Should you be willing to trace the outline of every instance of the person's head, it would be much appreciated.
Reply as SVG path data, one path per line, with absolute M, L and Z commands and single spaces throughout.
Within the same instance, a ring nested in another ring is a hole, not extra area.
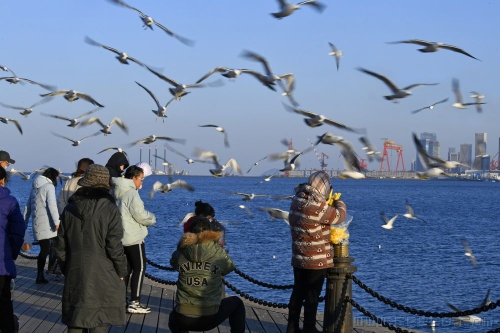
M 8 152 L 1 150 L 0 151 L 0 166 L 4 168 L 5 169 L 11 164 L 15 164 L 15 160 L 14 160 L 10 158 L 10 154 Z
M 124 177 L 133 181 L 136 188 L 137 189 L 143 188 L 142 187 L 142 185 L 144 177 L 144 170 L 137 166 L 133 165 L 131 166 L 130 166 L 126 169 Z
M 328 200 L 332 187 L 329 175 L 324 171 L 319 171 L 312 173 L 309 177 L 306 183 L 318 191 L 321 196 L 326 200 Z
M 7 182 L 7 173 L 5 169 L 1 166 L 0 167 L 0 186 L 5 186 L 6 182 Z
M 59 171 L 53 168 L 49 167 L 50 168 L 45 169 L 42 175 L 43 176 L 47 178 L 52 182 L 54 186 L 57 186 L 57 179 L 60 173 L 59 172 Z
M 78 177 L 82 176 L 85 172 L 86 168 L 90 165 L 95 163 L 94 162 L 92 159 L 88 158 L 83 158 L 78 161 L 76 172 L 72 173 L 72 177 Z
M 205 203 L 200 200 L 195 202 L 195 215 L 205 217 L 212 218 L 215 216 L 215 212 L 213 208 L 209 203 Z
M 122 152 L 115 152 L 109 159 L 106 165 L 106 167 L 110 168 L 115 173 L 111 175 L 118 178 L 122 171 L 126 169 L 129 165 L 129 163 L 126 155 Z
M 83 176 L 77 183 L 80 186 L 84 187 L 88 187 L 101 188 L 109 190 L 110 189 L 109 180 L 109 172 L 107 168 L 101 165 L 97 164 L 92 164 L 87 167 Z
M 205 217 L 200 216 L 196 216 L 191 223 L 189 228 L 189 232 L 192 233 L 198 234 L 202 232 L 211 230 L 211 225 L 209 220 Z

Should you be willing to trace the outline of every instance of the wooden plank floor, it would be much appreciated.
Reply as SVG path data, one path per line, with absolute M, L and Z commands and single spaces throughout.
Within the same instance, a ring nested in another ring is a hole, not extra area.
M 45 275 L 50 283 L 43 285 L 35 284 L 36 276 L 36 260 L 19 257 L 16 263 L 18 270 L 18 275 L 15 281 L 15 290 L 13 294 L 14 313 L 19 317 L 20 333 L 59 333 L 66 332 L 66 326 L 61 323 L 61 298 L 64 282 L 64 276 L 57 280 L 55 275 Z M 146 315 L 136 314 L 127 314 L 127 323 L 123 326 L 114 326 L 110 328 L 109 333 L 156 333 L 171 332 L 168 328 L 168 317 L 172 309 L 175 292 L 175 287 L 162 285 L 146 279 L 142 291 L 141 302 L 152 308 L 150 313 Z M 246 311 L 246 332 L 253 333 L 286 333 L 287 319 L 287 310 L 263 307 L 244 300 Z M 383 328 L 371 325 L 367 326 L 361 324 L 355 328 L 355 332 L 364 333 L 375 333 L 390 332 Z M 227 319 L 222 325 L 206 333 L 230 333 L 230 328 Z M 318 320 L 317 327 L 322 328 L 322 322 Z M 319 313 L 321 320 L 323 315 Z

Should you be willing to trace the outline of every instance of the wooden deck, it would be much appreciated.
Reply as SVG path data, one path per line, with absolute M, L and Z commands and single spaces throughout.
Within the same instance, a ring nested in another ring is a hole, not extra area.
M 13 294 L 14 312 L 19 318 L 20 333 L 57 333 L 66 332 L 66 326 L 61 323 L 61 298 L 64 281 L 63 277 L 57 282 L 55 275 L 45 275 L 50 283 L 43 285 L 35 284 L 36 276 L 36 260 L 19 257 L 16 263 L 18 270 L 18 275 L 15 281 L 15 290 Z M 151 313 L 145 315 L 137 314 L 127 314 L 127 324 L 123 326 L 114 326 L 110 328 L 110 333 L 126 332 L 131 333 L 156 333 L 171 332 L 168 328 L 168 317 L 172 309 L 175 292 L 175 287 L 161 285 L 150 280 L 146 279 L 142 292 L 141 302 L 151 308 Z M 245 301 L 247 332 L 278 333 L 286 332 L 287 320 L 287 310 L 262 307 L 254 303 Z M 390 331 L 382 327 L 360 325 L 353 330 L 358 333 L 382 333 Z M 208 333 L 230 333 L 230 328 L 227 319 L 223 324 Z M 322 328 L 322 322 L 318 320 L 317 327 Z

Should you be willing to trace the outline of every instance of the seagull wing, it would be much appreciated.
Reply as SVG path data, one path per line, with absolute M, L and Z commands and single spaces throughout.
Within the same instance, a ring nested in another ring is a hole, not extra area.
M 234 158 L 231 158 L 225 165 L 225 167 L 229 166 L 235 171 L 239 174 L 242 175 L 242 173 L 241 169 Z
M 326 118 L 322 121 L 327 124 L 332 125 L 339 128 L 345 129 L 345 130 L 357 133 L 361 132 L 359 131 L 361 130 L 354 129 L 343 124 L 327 118 Z
M 230 70 L 229 68 L 225 67 L 217 67 L 215 68 L 206 74 L 201 78 L 195 83 L 199 83 L 203 81 L 207 78 L 213 74 L 218 72 L 219 73 L 226 72 Z
M 99 154 L 105 151 L 112 150 L 119 150 L 115 147 L 110 147 L 106 148 L 102 150 L 99 152 L 97 153 Z
M 409 90 L 413 89 L 417 87 L 423 86 L 427 86 L 438 85 L 438 83 L 428 84 L 422 83 L 418 83 L 420 84 L 413 84 L 403 88 L 403 90 Z
M 134 7 L 131 6 L 127 4 L 121 0 L 109 0 L 109 1 L 127 8 L 132 10 L 136 12 L 143 17 L 146 17 L 146 15 Z
M 421 162 L 423 165 L 425 169 L 427 169 L 429 165 L 430 161 L 429 160 L 429 156 L 422 144 L 415 133 L 413 133 L 413 140 L 415 145 L 417 149 L 417 152 Z
M 64 95 L 70 91 L 68 90 L 57 90 L 59 91 L 54 91 L 50 93 L 44 94 L 40 94 L 41 97 L 46 97 L 53 96 Z
M 178 226 L 180 226 L 187 222 L 191 217 L 195 216 L 195 213 L 192 212 L 192 213 L 185 214 L 187 215 L 179 222 Z
M 30 106 L 30 108 L 34 108 L 35 107 L 46 103 L 52 100 L 52 98 L 45 98 L 37 102 Z
M 18 121 L 14 119 L 9 119 L 9 121 L 13 123 L 21 134 L 23 134 L 22 128 L 21 127 Z
M 172 147 L 168 145 L 166 145 L 167 149 L 168 149 L 178 155 L 186 159 L 188 159 L 188 157 L 180 152 L 176 150 Z
M 224 131 L 224 144 L 226 148 L 229 148 L 230 146 L 228 139 L 228 135 L 227 132 Z
M 5 104 L 0 102 L 0 105 L 6 108 L 9 108 L 17 110 L 23 110 L 26 108 L 18 106 L 13 106 Z
M 78 92 L 76 92 L 76 95 L 80 98 L 89 102 L 92 104 L 100 107 L 104 107 L 105 106 L 99 103 L 90 96 L 89 95 Z
M 194 187 L 193 187 L 186 182 L 186 181 L 179 179 L 174 182 L 170 184 L 171 188 L 182 188 L 192 192 L 193 190 L 194 192 Z
M 76 118 L 78 120 L 87 116 L 91 114 L 92 114 L 100 109 L 100 107 L 96 108 L 81 115 Z M 72 119 L 64 118 L 59 118 L 62 119 L 70 120 Z
M 126 125 L 120 118 L 116 117 L 114 118 L 113 118 L 109 125 L 110 127 L 115 124 L 121 128 L 124 132 L 128 134 L 128 127 Z
M 72 119 L 62 116 L 58 115 L 47 114 L 45 113 L 39 113 L 43 116 L 50 117 L 63 120 L 71 121 Z
M 156 192 L 161 190 L 162 189 L 164 185 L 159 181 L 156 181 L 153 185 L 149 193 L 148 199 L 149 198 L 151 200 Z
M 184 139 L 176 139 L 164 136 L 157 136 L 156 139 L 160 139 L 174 142 L 182 144 L 184 144 L 186 140 Z
M 449 99 L 450 98 L 445 98 L 447 99 L 444 99 L 440 101 L 433 104 L 434 105 L 435 105 L 447 102 Z
M 426 41 L 425 40 L 411 39 L 412 40 L 407 40 L 392 42 L 388 42 L 388 44 L 398 44 L 402 43 L 413 44 L 424 46 L 428 46 L 434 43 Z
M 396 93 L 400 90 L 391 80 L 384 76 L 379 74 L 362 68 L 359 68 L 357 69 L 367 74 L 375 77 L 381 80 L 395 93 Z
M 413 209 L 409 203 L 407 199 L 405 204 L 406 208 L 406 212 L 411 215 L 414 216 L 416 215 L 414 215 L 414 211 Z
M 99 43 L 86 36 L 85 38 L 85 42 L 91 45 L 101 47 L 105 49 L 115 53 L 119 55 L 122 53 L 116 49 L 113 48 Z
M 154 100 L 159 110 L 160 109 L 162 108 L 162 107 L 159 102 L 155 95 L 147 88 L 141 84 L 136 81 L 135 80 L 136 84 L 137 84 L 145 90 Z
M 457 312 L 461 312 L 462 311 L 450 303 L 446 303 L 448 307 L 450 307 L 453 311 Z
M 90 125 L 96 122 L 103 128 L 104 128 L 108 127 L 99 119 L 101 118 L 95 117 L 91 117 L 82 122 L 80 122 L 79 127 L 83 127 L 89 125 Z
M 76 140 L 74 140 L 70 138 L 63 136 L 54 132 L 51 132 L 53 135 L 61 138 L 65 139 L 74 143 L 76 143 Z
M 459 84 L 459 80 L 455 78 L 453 78 L 452 81 L 452 89 L 454 93 L 456 98 L 456 102 L 462 104 L 463 101 L 461 92 L 460 91 Z
M 161 79 L 174 86 L 175 87 L 180 85 L 175 81 L 163 75 L 162 74 L 155 71 L 149 67 L 147 66 L 145 66 L 147 69 Z
M 95 133 L 87 136 L 81 139 L 80 141 L 82 141 L 92 137 L 100 135 L 100 132 L 99 131 Z
M 128 56 L 127 55 L 127 59 L 134 62 L 139 65 L 144 67 L 145 65 L 145 64 L 132 57 Z
M 243 57 L 256 61 L 261 62 L 265 69 L 265 71 L 268 76 L 272 76 L 272 72 L 268 62 L 267 59 L 253 52 L 249 51 L 244 51 L 242 54 Z
M 480 59 L 478 59 L 466 52 L 462 49 L 458 47 L 452 45 L 444 44 L 440 44 L 439 46 L 440 48 L 449 50 L 463 54 L 474 59 L 478 60 Z
M 426 109 L 430 108 L 428 107 L 423 107 L 423 108 L 411 111 L 412 114 L 414 114 Z
M 33 84 L 37 85 L 45 89 L 50 91 L 54 91 L 56 88 L 55 86 L 39 83 L 35 81 L 29 79 L 23 78 L 19 78 L 19 79 L 27 82 Z
M 491 303 L 490 298 L 490 294 L 491 290 L 489 288 L 485 297 L 482 302 L 481 301 L 480 307 L 483 307 L 489 305 Z
M 309 0 L 298 3 L 296 4 L 300 6 L 303 5 L 310 5 L 319 12 L 323 12 L 326 7 L 327 6 L 315 0 Z

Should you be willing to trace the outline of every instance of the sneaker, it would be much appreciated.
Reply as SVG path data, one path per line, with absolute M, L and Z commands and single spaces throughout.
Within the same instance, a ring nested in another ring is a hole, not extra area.
M 146 314 L 151 312 L 150 308 L 147 307 L 141 304 L 137 301 L 131 301 L 128 306 L 127 308 L 127 312 L 130 313 Z

